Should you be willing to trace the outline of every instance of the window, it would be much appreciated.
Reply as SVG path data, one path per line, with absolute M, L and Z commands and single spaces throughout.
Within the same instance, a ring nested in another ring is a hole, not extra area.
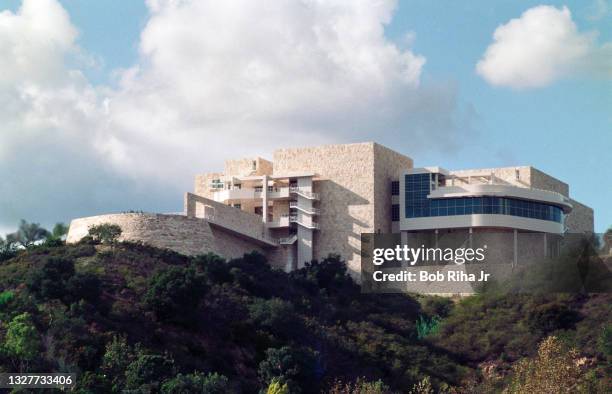
M 400 217 L 400 208 L 399 204 L 393 204 L 392 207 L 392 221 L 399 221 Z
M 234 204 L 233 207 L 239 209 L 241 209 L 241 204 Z
M 399 195 L 400 189 L 399 181 L 392 181 L 391 184 L 391 194 L 395 196 L 395 195 Z
M 257 168 L 257 163 L 254 159 L 252 162 L 252 169 L 254 172 Z

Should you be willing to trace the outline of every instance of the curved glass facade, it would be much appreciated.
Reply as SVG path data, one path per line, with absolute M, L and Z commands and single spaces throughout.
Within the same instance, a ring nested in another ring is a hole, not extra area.
M 474 214 L 499 214 L 553 221 L 563 223 L 563 212 L 560 207 L 549 204 L 506 197 L 490 197 L 486 196 L 434 199 L 427 199 L 433 180 L 433 174 L 414 174 L 405 176 L 405 217 L 410 218 L 444 216 Z

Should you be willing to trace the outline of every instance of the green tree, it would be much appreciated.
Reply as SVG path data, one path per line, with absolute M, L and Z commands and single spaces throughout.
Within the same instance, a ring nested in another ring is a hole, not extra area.
M 18 365 L 21 372 L 26 364 L 33 360 L 38 356 L 41 343 L 40 337 L 38 332 L 29 313 L 26 312 L 14 317 L 8 325 L 3 348 L 4 353 L 13 359 L 14 364 Z
M 145 354 L 141 353 L 133 362 L 129 364 L 126 370 L 126 387 L 129 389 L 134 389 L 147 392 L 158 391 L 163 382 L 175 374 L 174 360 L 166 356 L 159 355 Z
M 67 225 L 63 223 L 59 222 L 57 223 L 56 223 L 52 230 L 51 235 L 52 237 L 56 239 L 60 239 L 67 235 L 69 229 Z
M 0 262 L 8 260 L 14 257 L 15 257 L 16 253 L 15 244 L 7 239 L 4 239 L 1 235 L 0 237 Z
M 45 245 L 50 246 L 59 246 L 63 245 L 65 239 L 68 232 L 68 227 L 63 223 L 56 223 L 51 232 L 47 236 L 45 241 Z
M 30 247 L 36 242 L 45 239 L 50 235 L 49 231 L 40 226 L 40 224 L 36 223 L 29 223 L 22 219 L 19 226 L 18 230 L 14 233 L 7 235 L 7 241 L 10 243 L 18 244 L 26 248 Z
M 73 261 L 68 259 L 56 257 L 48 257 L 42 267 L 32 272 L 26 282 L 26 285 L 31 293 L 35 294 L 39 299 L 64 299 L 67 293 L 66 283 L 74 276 L 75 271 Z
M 91 226 L 88 231 L 89 236 L 90 236 L 96 241 L 107 244 L 111 244 L 115 243 L 122 233 L 121 227 L 115 224 L 105 223 L 97 225 Z
M 301 387 L 313 387 L 316 383 L 315 373 L 316 361 L 316 354 L 309 349 L 295 349 L 289 346 L 285 346 L 280 348 L 271 348 L 266 350 L 266 357 L 259 365 L 259 374 L 260 378 L 265 384 L 269 384 L 275 379 L 282 383 L 287 383 L 291 392 L 299 392 Z
M 279 298 L 273 298 L 269 300 L 259 299 L 249 306 L 249 314 L 252 321 L 258 326 L 265 327 L 273 333 L 289 337 L 296 334 L 299 327 L 299 323 L 298 318 L 291 303 L 284 301 Z
M 544 393 L 548 394 L 567 393 L 577 393 L 582 371 L 576 365 L 576 361 L 578 354 L 575 349 L 565 350 L 560 340 L 553 335 L 543 340 L 539 346 L 537 356 L 533 359 L 523 359 L 516 364 L 513 369 L 513 375 L 511 383 L 504 393 L 511 394 Z
M 612 324 L 607 324 L 609 325 L 604 326 L 600 335 L 598 339 L 598 348 L 604 355 L 608 359 L 612 361 Z
M 159 319 L 184 323 L 190 323 L 200 301 L 204 295 L 206 288 L 203 277 L 197 273 L 193 268 L 173 266 L 158 272 L 154 275 L 149 282 L 149 289 L 145 295 L 144 301 L 148 308 L 152 310 Z
M 230 391 L 228 379 L 223 375 L 216 373 L 210 373 L 206 375 L 202 373 L 197 372 L 190 374 L 179 374 L 173 378 L 168 380 L 161 386 L 161 394 L 189 394 L 193 393 L 206 394 L 224 394 Z
M 120 392 L 125 386 L 125 374 L 128 367 L 136 358 L 134 351 L 129 345 L 125 337 L 115 335 L 111 342 L 107 343 L 104 354 L 102 358 L 101 367 L 102 371 L 110 378 L 113 392 Z

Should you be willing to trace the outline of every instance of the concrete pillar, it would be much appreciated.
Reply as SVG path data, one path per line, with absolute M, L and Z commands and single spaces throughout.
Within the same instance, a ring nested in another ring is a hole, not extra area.
M 268 176 L 264 174 L 263 179 L 262 198 L 263 202 L 262 209 L 262 221 L 265 223 L 269 222 L 268 221 Z
M 513 232 L 513 266 L 515 266 L 515 268 L 518 264 L 518 233 L 517 229 L 514 229 Z
M 547 233 L 543 233 L 543 237 L 544 253 L 544 257 L 547 257 L 548 252 L 547 237 Z
M 438 248 L 438 240 L 439 230 L 437 229 L 434 230 L 435 236 L 435 248 Z
M 469 230 L 469 248 L 472 248 L 473 246 L 473 228 L 470 227 Z
M 195 217 L 196 213 L 196 202 L 191 193 L 186 192 L 184 198 L 184 207 L 185 215 L 192 218 Z

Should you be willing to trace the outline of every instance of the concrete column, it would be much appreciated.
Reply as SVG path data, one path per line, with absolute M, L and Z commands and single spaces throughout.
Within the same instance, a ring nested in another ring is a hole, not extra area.
M 439 230 L 437 229 L 434 230 L 435 236 L 435 248 L 438 248 L 438 240 Z
M 187 192 L 184 197 L 184 207 L 185 215 L 192 218 L 196 216 L 196 202 L 193 198 L 191 194 Z
M 262 198 L 263 202 L 262 209 L 262 221 L 267 224 L 268 218 L 268 176 L 264 174 L 263 179 Z
M 514 229 L 513 232 L 513 266 L 517 266 L 518 264 L 518 233 L 517 229 Z
M 547 233 L 543 233 L 543 237 L 544 253 L 544 257 L 547 257 L 548 252 L 547 237 Z
M 469 248 L 472 248 L 473 246 L 473 228 L 470 227 L 469 230 Z

